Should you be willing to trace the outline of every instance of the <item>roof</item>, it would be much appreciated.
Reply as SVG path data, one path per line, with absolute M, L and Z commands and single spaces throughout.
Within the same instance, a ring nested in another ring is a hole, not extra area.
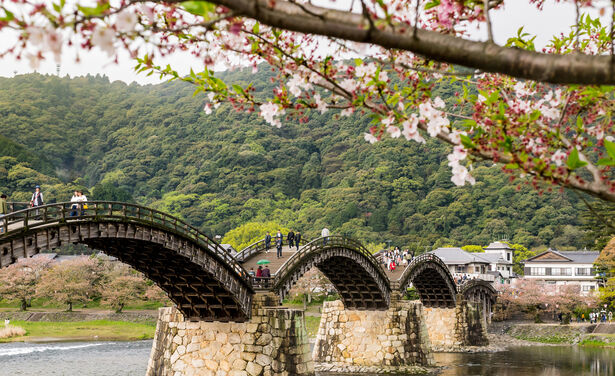
M 530 258 L 523 261 L 524 263 L 533 262 L 563 262 L 580 263 L 589 264 L 593 263 L 598 257 L 600 253 L 599 251 L 558 251 L 553 249 L 549 249 L 535 256 Z
M 486 248 L 485 246 L 485 250 L 503 250 L 501 249 L 510 250 L 514 250 L 506 243 L 501 242 L 499 241 L 498 241 L 490 243 Z
M 480 254 L 470 253 L 465 251 L 460 248 L 450 247 L 452 248 L 439 248 L 433 251 L 429 252 L 439 257 L 445 264 L 450 265 L 454 265 L 476 263 L 488 264 L 491 262 L 481 257 L 485 254 Z
M 507 264 L 511 265 L 514 264 L 510 261 L 508 261 L 503 258 L 502 257 L 501 253 L 480 253 L 480 257 L 490 262 L 491 263 L 503 264 Z
M 228 244 L 220 244 L 221 247 L 228 252 L 237 252 L 232 245 Z

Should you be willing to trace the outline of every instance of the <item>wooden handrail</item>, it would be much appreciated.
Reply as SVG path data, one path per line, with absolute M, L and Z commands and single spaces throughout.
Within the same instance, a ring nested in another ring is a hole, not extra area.
M 175 232 L 194 241 L 201 246 L 210 250 L 212 254 L 231 270 L 237 274 L 246 285 L 251 287 L 249 276 L 247 272 L 235 259 L 232 255 L 217 243 L 195 227 L 178 218 L 157 210 L 136 204 L 112 201 L 89 201 L 85 202 L 63 202 L 28 208 L 11 212 L 2 218 L 2 225 L 5 229 L 4 233 L 0 234 L 0 239 L 22 234 L 25 227 L 30 230 L 56 224 L 60 222 L 81 222 L 85 220 L 101 221 L 106 219 L 127 221 L 149 225 L 153 225 L 167 231 Z M 107 207 L 108 211 L 103 212 L 98 209 Z M 23 224 L 23 226 L 14 226 L 13 230 L 10 225 Z M 85 203 L 88 207 L 84 208 Z

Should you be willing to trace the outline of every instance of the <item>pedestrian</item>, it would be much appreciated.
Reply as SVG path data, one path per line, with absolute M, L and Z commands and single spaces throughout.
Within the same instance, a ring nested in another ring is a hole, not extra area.
M 289 248 L 292 248 L 294 245 L 295 238 L 295 234 L 292 229 L 288 232 L 287 236 L 287 240 L 289 245 Z
M 279 239 L 281 243 L 282 247 L 283 245 L 283 233 L 282 235 L 281 230 L 278 230 L 276 236 L 276 243 L 277 245 L 277 240 Z
M 255 272 L 253 268 L 254 267 L 251 267 L 249 273 L 247 273 L 251 276 L 249 277 L 255 277 Z
M 299 250 L 300 243 L 301 239 L 301 234 L 298 230 L 297 233 L 295 235 L 295 243 L 297 251 Z
M 277 257 L 278 259 L 282 257 L 282 248 L 283 244 L 282 241 L 282 237 L 276 237 L 276 243 Z
M 262 276 L 264 279 L 265 288 L 266 287 L 268 287 L 269 280 L 271 277 L 270 270 L 266 264 L 264 270 L 263 268 Z
M 330 236 L 328 228 L 324 227 L 321 232 L 321 235 L 324 240 L 323 241 L 324 245 L 328 245 L 327 244 L 329 240 L 329 236 Z
M 9 211 L 8 212 L 7 195 L 3 193 L 0 197 L 0 234 L 4 233 L 5 232 L 4 227 L 4 222 L 3 217 L 7 215 Z
M 73 195 L 71 198 L 71 209 L 70 216 L 72 217 L 77 216 L 78 212 L 79 202 L 80 204 L 80 198 L 79 196 L 80 194 L 78 190 L 75 190 Z
M 80 190 L 79 192 L 80 202 L 81 202 L 80 207 L 80 214 L 82 217 L 85 213 L 85 209 L 86 211 L 88 208 L 86 195 L 83 194 L 83 191 Z
M 272 238 L 269 232 L 267 232 L 265 237 L 265 241 L 266 253 L 270 252 L 269 251 L 270 245 L 271 247 L 271 242 Z
M 613 313 L 614 312 L 610 311 L 608 313 L 608 320 L 610 324 L 611 322 L 613 317 Z
M 33 207 L 43 206 L 44 204 L 44 197 L 39 185 L 36 185 L 35 188 L 35 192 L 34 192 L 30 201 L 30 206 Z M 39 211 L 38 209 L 34 212 L 37 216 L 39 215 Z

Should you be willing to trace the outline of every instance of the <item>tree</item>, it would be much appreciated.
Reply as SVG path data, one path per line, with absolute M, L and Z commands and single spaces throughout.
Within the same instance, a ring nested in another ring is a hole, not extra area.
M 98 290 L 98 282 L 100 279 L 100 270 L 98 260 L 91 257 L 82 256 L 74 259 L 61 262 L 56 264 L 51 268 L 45 271 L 42 276 L 41 281 L 36 289 L 36 295 L 40 297 L 50 297 L 57 302 L 67 305 L 67 311 L 72 311 L 73 304 L 78 303 L 85 303 L 91 300 Z
M 270 221 L 265 223 L 257 222 L 249 222 L 229 231 L 222 240 L 223 243 L 227 243 L 233 246 L 238 252 L 242 250 L 253 243 L 264 239 L 267 232 L 269 232 L 273 238 L 279 229 L 283 234 L 287 234 L 289 230 L 288 228 L 282 226 L 275 222 Z
M 502 0 L 380 1 L 361 1 L 344 10 L 291 1 L 237 0 L 186 1 L 178 3 L 100 2 L 94 7 L 85 4 L 2 1 L 1 31 L 16 30 L 21 33 L 15 44 L 7 46 L 0 56 L 11 54 L 36 66 L 51 55 L 58 59 L 67 44 L 87 49 L 98 48 L 117 60 L 119 46 L 138 57 L 138 41 L 146 41 L 152 51 L 138 58 L 137 70 L 191 82 L 209 97 L 204 111 L 211 112 L 225 100 L 241 111 L 259 111 L 266 122 L 279 127 L 284 116 L 307 122 L 306 110 L 339 110 L 342 117 L 361 110 L 373 114 L 373 125 L 364 138 L 371 143 L 390 135 L 424 143 L 426 134 L 454 146 L 448 162 L 453 174 L 451 181 L 458 185 L 473 184 L 472 163 L 485 159 L 502 164 L 504 170 L 542 191 L 552 184 L 581 191 L 607 201 L 615 201 L 615 180 L 611 170 L 615 163 L 615 145 L 612 141 L 613 89 L 615 72 L 612 68 L 612 20 L 603 26 L 601 19 L 592 19 L 582 11 L 598 7 L 594 2 L 575 0 L 578 15 L 570 33 L 557 35 L 538 53 L 533 37 L 521 29 L 502 46 L 494 44 L 489 13 L 503 6 Z M 159 58 L 178 50 L 186 51 L 201 59 L 208 68 L 240 60 L 256 68 L 263 61 L 276 70 L 276 86 L 268 98 L 256 93 L 252 85 L 227 85 L 209 69 L 182 77 L 171 67 L 157 65 Z M 485 25 L 488 40 L 476 42 L 469 31 Z M 455 90 L 459 95 L 446 104 L 440 94 Z M 353 56 L 364 58 L 350 63 L 340 60 Z M 540 10 L 545 0 L 532 1 Z
M 37 285 L 41 280 L 41 276 L 50 265 L 51 260 L 44 257 L 37 257 L 35 258 L 23 258 L 5 268 L 0 269 L 0 294 L 4 299 L 11 300 L 18 300 L 20 303 L 20 310 L 25 311 L 30 300 L 35 294 Z
M 482 246 L 478 245 L 465 245 L 467 246 L 463 246 L 462 249 L 467 252 L 479 253 L 483 253 L 485 252 Z
M 537 250 L 529 250 L 524 246 L 520 244 L 516 244 L 508 243 L 508 244 L 513 250 L 513 270 L 517 275 L 524 276 L 524 266 L 523 261 L 528 259 L 538 254 Z
M 147 285 L 145 279 L 138 273 L 125 264 L 120 264 L 115 266 L 107 276 L 105 283 L 101 286 L 102 298 L 102 302 L 109 305 L 118 313 L 122 312 L 125 305 L 136 301 L 142 300 L 145 296 Z

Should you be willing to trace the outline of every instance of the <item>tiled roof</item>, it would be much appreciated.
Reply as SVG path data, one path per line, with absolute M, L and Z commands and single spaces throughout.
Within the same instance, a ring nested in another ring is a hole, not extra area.
M 491 262 L 481 257 L 485 254 L 470 253 L 465 251 L 460 248 L 439 248 L 429 253 L 434 254 L 444 261 L 444 263 L 448 265 L 454 264 L 455 265 L 463 264 L 478 263 L 488 264 Z
M 524 261 L 524 263 L 533 262 L 563 262 L 586 263 L 593 263 L 598 257 L 600 253 L 599 251 L 557 251 L 552 249 L 548 249 L 548 250 L 537 255 Z M 548 253 L 552 253 L 561 257 L 568 259 L 569 260 L 535 260 L 535 259 Z

